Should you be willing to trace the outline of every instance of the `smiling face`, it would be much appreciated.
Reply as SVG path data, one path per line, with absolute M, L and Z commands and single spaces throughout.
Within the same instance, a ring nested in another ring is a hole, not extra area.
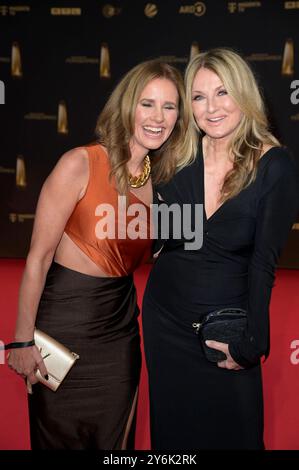
M 178 116 L 178 111 L 179 97 L 177 89 L 173 82 L 168 79 L 162 78 L 157 78 L 150 81 L 143 90 L 138 100 L 135 113 L 135 124 L 134 133 L 131 139 L 130 144 L 132 153 L 142 155 L 146 155 L 148 151 L 158 149 L 168 138 L 172 132 L 176 123 Z
M 214 139 L 221 139 L 226 138 L 230 139 L 241 121 L 243 114 L 238 106 L 231 96 L 229 96 L 221 80 L 217 74 L 206 68 L 200 68 L 197 72 L 194 79 L 192 87 L 192 106 L 194 117 L 199 128 L 206 133 L 207 136 Z

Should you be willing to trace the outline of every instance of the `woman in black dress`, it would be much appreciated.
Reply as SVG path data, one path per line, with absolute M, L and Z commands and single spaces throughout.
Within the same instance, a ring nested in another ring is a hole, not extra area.
M 276 263 L 298 210 L 298 174 L 292 158 L 269 131 L 263 103 L 252 71 L 239 55 L 227 49 L 215 49 L 196 56 L 189 65 L 186 74 L 187 100 L 192 108 L 195 126 L 200 135 L 196 157 L 179 171 L 169 183 L 158 187 L 159 199 L 169 205 L 176 203 L 183 209 L 183 205 L 203 204 L 203 243 L 200 249 L 186 250 L 184 236 L 179 239 L 170 233 L 153 267 L 144 296 L 143 307 L 143 323 L 146 359 L 149 373 L 152 447 L 159 450 L 212 449 L 263 449 L 263 401 L 260 359 L 269 354 L 269 307 Z M 241 340 L 228 344 L 212 341 L 208 345 L 225 353 L 227 359 L 216 363 L 209 362 L 204 355 L 193 326 L 207 313 L 226 307 L 244 308 L 248 315 L 248 324 Z

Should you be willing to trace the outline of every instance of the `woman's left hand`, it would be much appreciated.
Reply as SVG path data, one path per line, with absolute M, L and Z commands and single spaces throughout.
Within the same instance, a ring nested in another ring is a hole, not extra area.
M 228 344 L 212 340 L 206 340 L 206 345 L 211 348 L 215 349 L 222 352 L 226 355 L 227 359 L 219 362 L 217 363 L 218 367 L 233 370 L 240 370 L 244 368 L 240 366 L 240 365 L 236 363 L 232 357 L 229 352 Z

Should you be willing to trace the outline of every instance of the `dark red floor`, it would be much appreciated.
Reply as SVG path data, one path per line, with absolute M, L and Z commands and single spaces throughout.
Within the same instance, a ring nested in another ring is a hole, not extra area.
M 263 367 L 265 406 L 265 441 L 267 449 L 299 449 L 299 295 L 299 270 L 279 270 L 271 304 L 271 356 Z M 9 370 L 6 365 L 0 365 L 0 450 L 21 449 L 30 449 L 26 392 L 23 381 Z M 1 259 L 0 264 L 0 340 L 8 342 L 12 339 L 17 308 L 17 298 L 18 288 L 25 260 Z M 147 377 L 145 366 L 143 365 L 140 387 L 137 423 L 136 449 L 150 449 L 148 408 Z M 150 266 L 146 265 L 136 272 L 135 279 L 137 287 L 139 303 L 141 303 L 143 293 Z

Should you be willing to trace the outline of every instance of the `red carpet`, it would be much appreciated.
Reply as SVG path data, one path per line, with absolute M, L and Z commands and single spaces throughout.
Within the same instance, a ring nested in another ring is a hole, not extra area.
M 271 355 L 263 367 L 265 404 L 265 441 L 267 449 L 299 449 L 299 336 L 299 271 L 287 270 L 279 270 L 271 304 Z M 6 365 L 1 365 L 0 355 L 0 382 L 1 386 L 0 415 L 0 450 L 23 449 L 30 449 L 26 395 L 25 387 L 22 380 L 8 369 Z M 24 265 L 24 260 L 10 260 L 2 259 L 0 263 L 0 279 L 1 285 L 0 308 L 0 340 L 8 342 L 12 339 L 17 308 L 17 297 L 19 283 Z M 150 449 L 149 428 L 149 420 L 146 370 L 143 363 L 137 418 L 136 449 Z M 137 270 L 135 278 L 140 305 L 150 265 Z

